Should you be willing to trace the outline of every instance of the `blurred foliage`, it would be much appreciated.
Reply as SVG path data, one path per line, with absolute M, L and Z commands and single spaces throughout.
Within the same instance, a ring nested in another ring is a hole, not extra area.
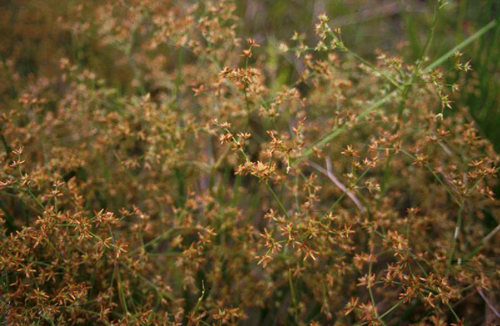
M 324 12 L 332 18 L 332 26 L 341 27 L 346 45 L 369 60 L 374 58 L 376 48 L 387 53 L 417 59 L 420 53 L 432 18 L 434 1 L 421 0 L 238 0 L 237 15 L 244 19 L 239 24 L 241 34 L 253 38 L 269 47 L 277 47 L 277 41 L 289 39 L 294 31 L 305 32 L 308 40 L 314 41 L 313 32 L 315 17 Z M 124 66 L 118 71 L 113 63 L 117 55 L 117 50 L 109 46 L 105 51 L 95 45 L 98 40 L 77 38 L 74 34 L 58 27 L 62 20 L 71 21 L 72 7 L 77 5 L 78 1 L 42 0 L 4 0 L 0 5 L 0 58 L 5 61 L 7 57 L 15 60 L 16 69 L 22 76 L 37 75 L 49 76 L 56 71 L 60 57 L 65 56 L 88 67 L 121 89 L 125 89 L 133 77 L 129 67 Z M 455 100 L 468 106 L 485 136 L 494 142 L 496 149 L 500 150 L 500 95 L 500 23 L 497 27 L 463 50 L 472 65 L 474 73 L 470 78 L 472 86 Z M 430 57 L 438 57 L 488 23 L 500 17 L 500 2 L 496 0 L 450 0 L 441 13 L 435 36 L 435 41 L 430 51 Z M 298 74 L 292 63 L 280 60 L 280 81 L 292 80 Z M 85 6 L 91 7 L 99 1 L 85 1 Z M 0 91 L 10 87 L 8 82 L 0 86 Z

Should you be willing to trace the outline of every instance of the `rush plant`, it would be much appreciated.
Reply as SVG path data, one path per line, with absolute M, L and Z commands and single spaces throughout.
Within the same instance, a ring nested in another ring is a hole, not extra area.
M 377 49 L 374 62 L 359 56 L 324 13 L 316 19 L 313 38 L 297 32 L 277 45 L 244 36 L 234 1 L 142 1 L 82 1 L 63 10 L 56 23 L 62 37 L 71 41 L 57 58 L 58 68 L 33 75 L 19 73 L 20 55 L 14 51 L 0 65 L 2 92 L 0 127 L 2 147 L 0 177 L 0 321 L 7 325 L 465 325 L 500 321 L 499 208 L 494 192 L 499 158 L 490 143 L 482 138 L 473 120 L 456 95 L 466 89 L 474 66 L 461 51 L 499 23 L 494 20 L 440 58 L 429 58 L 444 1 L 437 0 L 426 40 L 416 61 Z M 280 78 L 282 66 L 295 70 L 289 78 Z M 442 64 L 451 62 L 452 70 L 441 69 Z

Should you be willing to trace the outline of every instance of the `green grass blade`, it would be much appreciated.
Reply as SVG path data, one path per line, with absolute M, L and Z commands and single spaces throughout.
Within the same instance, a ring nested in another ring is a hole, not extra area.
M 445 54 L 426 67 L 423 72 L 427 73 L 431 71 L 443 63 L 451 57 L 456 51 L 461 49 L 465 47 L 480 37 L 493 28 L 498 24 L 498 20 L 493 20 L 468 38 L 450 50 Z

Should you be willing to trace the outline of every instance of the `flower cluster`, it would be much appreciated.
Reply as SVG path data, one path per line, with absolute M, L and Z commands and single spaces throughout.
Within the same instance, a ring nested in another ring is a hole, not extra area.
M 499 202 L 494 192 L 499 158 L 488 141 L 483 139 L 468 111 L 453 97 L 464 85 L 461 76 L 471 70 L 471 64 L 462 60 L 460 51 L 453 56 L 455 71 L 448 72 L 429 63 L 427 52 L 416 62 L 378 51 L 373 63 L 353 52 L 326 15 L 319 15 L 312 39 L 297 32 L 277 49 L 256 37 L 257 41 L 241 33 L 238 7 L 231 1 L 112 1 L 77 1 L 57 20 L 58 37 L 72 40 L 67 48 L 50 54 L 52 70 L 24 76 L 19 70 L 23 60 L 15 50 L 1 65 L 0 94 L 0 166 L 0 323 L 15 325 L 237 325 L 383 325 L 392 324 L 436 325 L 473 323 L 499 303 L 500 273 L 497 259 L 500 254 Z M 288 68 L 295 73 L 282 77 L 280 67 Z

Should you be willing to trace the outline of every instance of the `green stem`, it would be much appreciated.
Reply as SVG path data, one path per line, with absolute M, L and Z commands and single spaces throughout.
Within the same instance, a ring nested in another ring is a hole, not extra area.
M 400 105 L 398 112 L 398 120 L 401 120 L 403 111 L 404 111 L 404 107 L 408 98 L 411 88 L 414 83 L 423 61 L 427 55 L 433 40 L 439 11 L 442 5 L 442 0 L 439 0 L 434 11 L 432 23 L 426 42 L 418 60 L 412 71 L 409 83 L 407 83 L 402 93 L 402 97 Z
M 448 258 L 446 274 L 447 275 L 449 274 L 451 267 L 453 258 L 456 248 L 457 241 L 461 227 L 462 223 L 463 209 L 463 205 L 460 207 L 457 219 L 456 226 L 454 234 L 451 248 L 450 253 Z
M 272 188 L 267 181 L 265 183 L 267 187 L 275 199 L 278 203 L 281 209 L 287 218 L 289 221 L 290 219 L 290 217 L 287 211 L 282 202 Z
M 487 24 L 475 33 L 465 40 L 450 50 L 445 54 L 433 62 L 423 70 L 424 73 L 428 73 L 443 63 L 448 59 L 453 56 L 456 51 L 461 49 L 465 47 L 480 37 L 493 28 L 499 23 L 498 20 L 493 20 Z

